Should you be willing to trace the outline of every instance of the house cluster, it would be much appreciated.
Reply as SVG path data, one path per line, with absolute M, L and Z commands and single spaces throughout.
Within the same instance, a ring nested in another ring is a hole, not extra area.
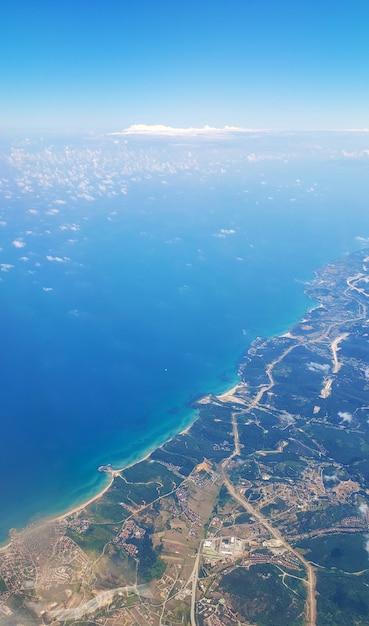
M 180 507 L 185 515 L 191 522 L 195 522 L 200 519 L 199 515 L 190 509 L 188 505 L 188 492 L 185 488 L 181 488 L 177 489 L 176 494 L 178 501 Z
M 122 529 L 114 539 L 114 543 L 119 544 L 131 557 L 136 557 L 138 553 L 138 549 L 136 545 L 126 540 L 134 538 L 138 539 L 142 539 L 146 532 L 143 528 L 139 527 L 133 520 L 128 520 L 124 525 Z

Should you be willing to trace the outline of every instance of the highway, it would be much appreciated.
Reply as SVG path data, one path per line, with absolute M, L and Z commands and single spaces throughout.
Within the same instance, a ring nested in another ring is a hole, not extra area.
M 255 519 L 261 523 L 271 536 L 280 541 L 284 548 L 290 552 L 301 562 L 307 573 L 307 580 L 304 581 L 307 588 L 306 611 L 306 622 L 307 626 L 316 626 L 316 577 L 314 568 L 303 556 L 288 543 L 277 529 L 273 527 L 271 523 L 245 498 L 238 492 L 227 476 L 225 469 L 228 462 L 228 458 L 222 465 L 222 475 L 224 483 L 232 497 Z

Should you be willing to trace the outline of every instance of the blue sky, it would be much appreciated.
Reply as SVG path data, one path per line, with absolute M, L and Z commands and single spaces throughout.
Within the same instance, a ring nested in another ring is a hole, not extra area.
M 367 0 L 147 0 L 62 0 L 3 0 L 0 33 L 0 130 L 116 130 L 138 123 L 178 126 L 229 125 L 259 128 L 296 129 L 369 127 L 369 4 Z

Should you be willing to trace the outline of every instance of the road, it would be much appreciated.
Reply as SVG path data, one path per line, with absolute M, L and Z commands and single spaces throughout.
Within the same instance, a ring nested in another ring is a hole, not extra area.
M 238 412 L 234 411 L 232 415 L 232 426 L 234 442 L 234 449 L 230 456 L 223 461 L 221 468 L 223 481 L 231 496 L 256 520 L 263 526 L 272 537 L 280 542 L 282 546 L 300 562 L 306 572 L 306 577 L 304 581 L 307 591 L 305 607 L 306 621 L 306 626 L 316 626 L 317 613 L 316 592 L 316 577 L 315 568 L 294 548 L 288 542 L 264 515 L 257 509 L 242 495 L 238 492 L 226 473 L 227 465 L 232 459 L 240 454 L 240 447 L 237 419 Z M 266 373 L 269 379 L 269 383 L 261 386 L 255 397 L 242 413 L 248 413 L 253 409 L 258 408 L 264 395 L 274 387 L 275 383 L 273 375 L 273 369 L 278 364 L 295 348 L 304 344 L 307 340 L 302 337 L 290 337 L 296 340 L 295 344 L 290 346 L 278 357 L 267 366 Z M 185 586 L 191 585 L 191 605 L 190 616 L 191 626 L 197 626 L 195 611 L 196 605 L 196 594 L 200 559 L 202 550 L 200 545 L 192 572 Z M 311 337 L 308 341 L 312 343 L 318 343 L 327 339 L 332 329 L 349 321 L 356 321 L 366 316 L 366 306 L 360 315 L 355 318 L 331 323 L 316 337 Z M 349 333 L 343 333 L 331 341 L 331 349 L 333 356 L 333 374 L 337 374 L 341 366 L 337 357 L 338 344 L 347 337 Z M 245 406 L 245 400 L 235 398 L 233 394 L 235 387 L 232 391 L 217 397 L 221 402 L 239 402 Z M 362 277 L 359 275 L 347 280 L 347 292 L 355 290 L 360 291 L 353 282 Z
M 201 551 L 201 546 L 200 544 L 196 558 L 193 570 L 190 578 L 192 579 L 191 600 L 191 607 L 190 614 L 191 626 L 197 626 L 195 614 L 196 598 L 196 593 L 198 578 L 198 574 L 199 566 Z
M 331 351 L 332 349 L 334 367 L 333 368 L 332 373 L 338 373 L 342 365 L 343 364 L 339 363 L 337 355 L 337 353 L 338 349 L 339 351 L 338 344 L 350 335 L 347 332 L 342 334 L 332 341 L 331 346 Z
M 222 462 L 222 475 L 224 483 L 232 497 L 251 515 L 269 532 L 271 536 L 280 541 L 284 548 L 295 556 L 303 566 L 307 574 L 307 578 L 304 582 L 307 589 L 306 608 L 306 626 L 316 626 L 316 617 L 317 613 L 316 604 L 316 576 L 314 567 L 295 549 L 290 545 L 276 528 L 243 496 L 238 492 L 226 473 L 226 468 L 229 461 L 240 453 L 240 448 L 239 437 L 236 413 L 232 413 L 232 423 L 234 442 L 234 449 L 231 455 Z M 275 383 L 272 373 L 274 367 L 284 359 L 287 354 L 301 344 L 299 342 L 289 347 L 277 358 L 268 365 L 266 372 L 270 382 L 266 385 L 262 386 L 252 402 L 250 404 L 246 411 L 247 412 L 258 407 L 263 395 L 273 387 Z M 196 626 L 196 621 L 192 622 L 192 611 L 191 613 L 191 626 Z
M 224 483 L 232 497 L 243 506 L 244 509 L 264 526 L 271 536 L 280 541 L 284 548 L 295 556 L 301 562 L 307 573 L 307 579 L 305 582 L 307 588 L 306 611 L 306 622 L 307 626 L 316 626 L 316 577 L 314 568 L 303 556 L 288 543 L 277 529 L 273 527 L 271 523 L 245 498 L 238 492 L 227 476 L 225 469 L 229 459 L 222 463 L 222 475 Z
M 267 366 L 266 373 L 271 383 L 262 386 L 247 410 L 251 410 L 257 408 L 263 396 L 266 392 L 270 390 L 274 387 L 275 383 L 274 379 L 272 375 L 272 371 L 276 364 L 280 363 L 285 357 L 288 354 L 293 350 L 300 345 L 300 342 L 293 345 L 288 348 L 277 358 L 273 361 Z

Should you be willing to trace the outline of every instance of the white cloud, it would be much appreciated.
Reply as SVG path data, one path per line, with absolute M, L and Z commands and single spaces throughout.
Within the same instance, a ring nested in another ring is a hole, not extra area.
M 63 263 L 71 260 L 70 259 L 69 257 L 63 257 L 63 258 L 56 256 L 54 257 L 50 255 L 47 255 L 46 257 L 48 261 L 52 262 Z
M 2 272 L 6 272 L 10 269 L 14 267 L 14 265 L 3 263 L 1 263 L 0 266 L 0 268 Z
M 369 509 L 368 505 L 365 503 L 361 503 L 359 506 L 359 510 L 362 515 L 364 516 L 368 513 Z
M 59 226 L 60 230 L 65 231 L 69 230 L 75 232 L 79 231 L 80 229 L 80 227 L 76 224 L 64 224 Z
M 342 150 L 342 156 L 346 158 L 353 158 L 368 157 L 369 155 L 369 150 L 365 149 L 364 150 L 349 152 L 345 150 Z
M 224 135 L 232 133 L 241 133 L 254 132 L 256 129 L 245 128 L 241 127 L 225 126 L 221 128 L 213 127 L 206 125 L 201 128 L 190 127 L 188 128 L 179 128 L 158 124 L 154 125 L 136 124 L 120 131 L 108 134 L 111 135 L 145 135 L 168 136 L 196 136 L 200 135 L 204 136 L 213 135 Z
M 80 198 L 82 198 L 88 201 L 94 201 L 95 199 L 95 197 L 88 193 L 82 192 L 83 193 L 79 193 L 76 195 Z
M 335 483 L 340 482 L 338 476 L 335 474 L 331 475 L 326 475 L 324 476 L 324 480 L 328 482 L 332 482 Z
M 351 423 L 353 418 L 352 414 L 348 412 L 344 412 L 340 411 L 339 410 L 338 415 L 344 423 Z
M 309 362 L 307 365 L 307 369 L 308 369 L 313 372 L 321 372 L 319 371 L 326 373 L 330 370 L 330 368 L 329 364 L 321 364 L 314 362 Z
M 174 244 L 174 243 L 182 241 L 182 238 L 177 236 L 171 239 L 166 240 L 165 243 L 168 244 Z
M 12 240 L 12 245 L 17 248 L 21 248 L 25 247 L 26 243 L 21 240 L 22 239 Z
M 233 229 L 225 229 L 223 228 L 213 235 L 215 237 L 221 238 L 225 238 L 226 236 L 235 234 L 237 232 Z
M 43 291 L 48 292 L 53 291 L 53 288 L 51 287 L 42 287 Z

